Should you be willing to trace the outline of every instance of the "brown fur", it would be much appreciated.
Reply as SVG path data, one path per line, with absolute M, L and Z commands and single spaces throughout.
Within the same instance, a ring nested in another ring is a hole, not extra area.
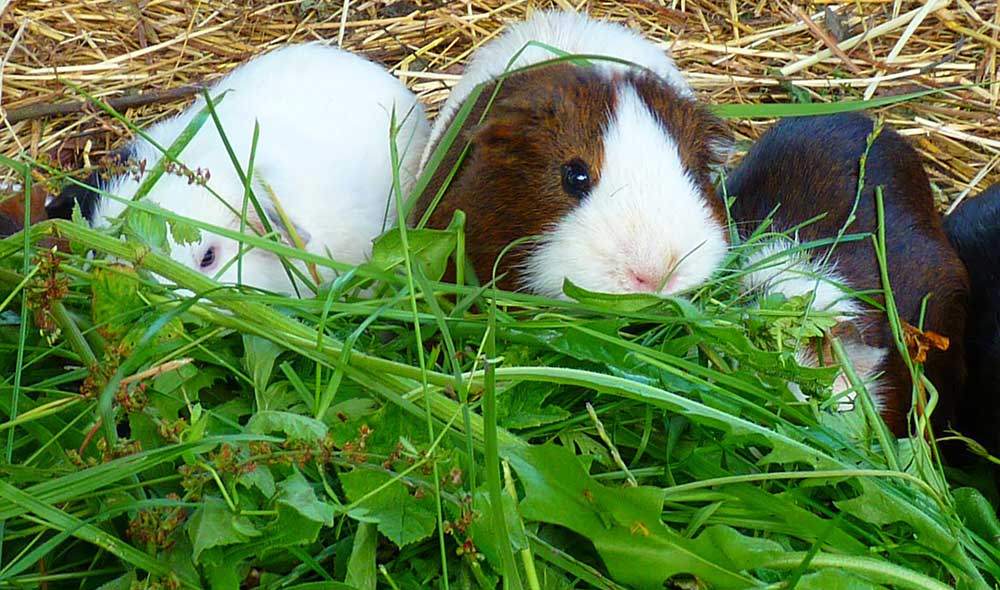
M 682 158 L 706 192 L 706 200 L 721 220 L 724 216 L 721 204 L 714 197 L 708 169 L 715 160 L 708 139 L 727 141 L 731 135 L 723 123 L 697 102 L 682 98 L 662 80 L 643 74 L 618 75 L 611 79 L 592 68 L 563 63 L 521 72 L 502 81 L 494 103 L 482 118 L 497 82 L 486 87 L 415 208 L 412 221 L 420 219 L 447 178 L 467 141 L 471 146 L 446 193 L 430 217 L 428 227 L 445 228 L 458 208 L 466 213 L 467 251 L 479 280 L 484 283 L 492 278 L 492 266 L 506 245 L 519 238 L 542 234 L 580 203 L 561 189 L 561 166 L 575 157 L 588 163 L 594 185 L 600 180 L 603 152 L 603 132 L 614 109 L 618 84 L 632 84 L 654 112 L 661 118 L 664 126 L 680 143 Z M 497 285 L 508 290 L 522 287 L 518 267 L 531 247 L 530 243 L 509 252 L 498 267 L 498 275 L 508 273 Z
M 888 274 L 900 317 L 914 326 L 918 324 L 923 296 L 930 294 L 923 327 L 950 338 L 948 351 L 930 351 L 924 370 L 941 395 L 934 417 L 938 429 L 952 421 L 965 375 L 963 337 L 969 284 L 967 273 L 943 232 L 940 217 L 934 208 L 930 185 L 917 152 L 896 132 L 886 127 L 874 144 L 867 159 L 865 182 L 854 221 L 846 234 L 873 233 L 877 230 L 875 187 L 883 186 Z M 825 212 L 827 217 L 798 231 L 801 242 L 834 237 L 847 219 L 854 204 L 859 178 L 859 163 L 873 121 L 857 114 L 784 120 L 763 136 L 727 181 L 728 193 L 736 198 L 731 215 L 749 233 L 780 203 L 774 218 L 774 230 L 782 232 Z M 896 349 L 885 313 L 872 309 L 865 324 L 864 344 L 889 350 L 881 394 L 886 403 L 882 416 L 895 435 L 904 435 L 911 398 L 911 381 L 903 360 Z M 858 291 L 880 290 L 882 286 L 876 254 L 870 239 L 838 244 L 831 257 L 839 274 Z M 873 298 L 884 305 L 882 296 Z

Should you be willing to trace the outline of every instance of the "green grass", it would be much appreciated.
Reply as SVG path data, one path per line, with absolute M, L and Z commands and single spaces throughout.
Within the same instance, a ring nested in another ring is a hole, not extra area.
M 393 228 L 378 240 L 371 263 L 354 269 L 263 237 L 224 229 L 250 247 L 342 272 L 332 284 L 316 285 L 316 298 L 299 300 L 225 287 L 170 260 L 164 250 L 166 236 L 211 228 L 136 199 L 121 223 L 103 233 L 67 220 L 47 223 L 0 242 L 0 477 L 0 588 L 491 588 L 617 588 L 975 589 L 996 587 L 1000 578 L 1000 529 L 993 504 L 972 487 L 945 484 L 945 474 L 923 441 L 888 439 L 868 405 L 837 415 L 827 409 L 834 370 L 796 367 L 791 351 L 799 340 L 825 324 L 800 301 L 754 301 L 740 288 L 739 247 L 717 278 L 683 298 L 601 295 L 566 285 L 574 300 L 559 301 L 440 281 L 448 257 L 463 251 L 462 217 L 446 230 Z M 74 253 L 54 256 L 35 245 L 50 233 L 70 238 Z M 153 279 L 153 273 L 198 296 L 182 299 Z M 230 154 L 246 179 L 252 174 L 252 154 Z M 787 389 L 788 380 L 798 381 L 813 401 L 797 402 Z M 818 105 L 788 105 L 779 115 L 807 114 Z M 178 141 L 216 118 L 209 108 Z M 168 158 L 183 158 L 181 143 L 162 147 Z M 32 162 L 3 162 L 27 175 Z M 259 207 L 247 181 L 244 205 Z M 950 473 L 954 482 L 974 480 L 972 473 Z M 839 242 L 878 237 L 842 234 Z

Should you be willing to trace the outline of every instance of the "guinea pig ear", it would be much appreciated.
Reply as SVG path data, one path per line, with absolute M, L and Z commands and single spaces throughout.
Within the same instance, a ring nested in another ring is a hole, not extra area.
M 735 150 L 735 139 L 732 131 L 727 123 L 713 114 L 706 112 L 703 116 L 702 128 L 704 135 L 703 155 L 711 166 L 725 165 L 729 161 Z

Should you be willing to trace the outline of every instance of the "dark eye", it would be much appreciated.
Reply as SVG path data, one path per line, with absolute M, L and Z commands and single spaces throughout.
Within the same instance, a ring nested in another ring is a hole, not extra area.
M 211 247 L 206 250 L 200 262 L 200 269 L 206 269 L 210 267 L 214 264 L 216 256 L 215 251 L 215 247 Z
M 587 195 L 591 188 L 591 180 L 589 168 L 585 162 L 577 157 L 562 165 L 562 185 L 563 189 L 567 194 L 576 198 L 581 199 Z

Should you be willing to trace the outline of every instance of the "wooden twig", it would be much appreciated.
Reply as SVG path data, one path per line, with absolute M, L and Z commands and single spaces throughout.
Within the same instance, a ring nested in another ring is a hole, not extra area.
M 195 84 L 159 90 L 154 90 L 138 95 L 123 96 L 109 99 L 105 102 L 114 109 L 119 111 L 129 108 L 170 101 L 190 96 L 199 92 L 206 86 L 202 84 Z M 73 113 L 83 111 L 89 103 L 85 100 L 61 103 L 39 103 L 12 110 L 6 113 L 6 121 L 11 125 L 22 121 Z
M 831 51 L 837 58 L 841 60 L 847 69 L 852 73 L 856 75 L 862 75 L 862 71 L 839 46 L 837 40 L 830 34 L 817 25 L 803 10 L 792 4 L 788 10 L 805 25 L 807 29 Z

